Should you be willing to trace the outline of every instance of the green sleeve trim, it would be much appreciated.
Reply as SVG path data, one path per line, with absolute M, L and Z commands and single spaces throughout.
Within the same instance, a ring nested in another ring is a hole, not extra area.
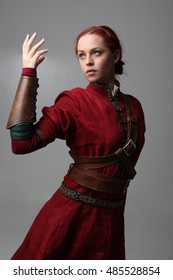
M 21 123 L 19 124 L 18 124 L 10 128 L 10 135 L 12 139 L 17 140 L 26 140 L 31 138 L 34 133 L 34 127 L 32 123 Z

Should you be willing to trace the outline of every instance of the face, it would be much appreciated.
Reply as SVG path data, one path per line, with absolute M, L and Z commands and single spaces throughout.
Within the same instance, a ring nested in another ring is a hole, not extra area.
M 114 63 L 118 61 L 119 59 L 119 50 L 118 50 L 114 53 L 112 53 L 108 47 L 106 45 L 103 38 L 101 36 L 94 34 L 86 34 L 79 39 L 77 47 L 77 54 L 80 66 L 82 70 L 82 71 L 89 82 L 95 82 L 109 84 L 114 83 L 115 76 L 114 69 Z

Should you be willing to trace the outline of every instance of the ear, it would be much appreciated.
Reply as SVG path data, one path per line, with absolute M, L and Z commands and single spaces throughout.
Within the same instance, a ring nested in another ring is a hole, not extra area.
M 119 61 L 120 57 L 120 51 L 118 48 L 114 53 L 114 63 L 117 63 Z

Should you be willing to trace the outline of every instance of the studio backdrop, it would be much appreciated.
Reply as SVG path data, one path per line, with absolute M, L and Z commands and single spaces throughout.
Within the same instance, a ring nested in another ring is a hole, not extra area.
M 13 0 L 15 1 L 5 0 L 0 2 L 0 159 L 0 259 L 9 259 L 20 244 L 39 210 L 57 189 L 71 161 L 68 150 L 63 141 L 57 140 L 43 149 L 29 155 L 12 155 L 9 132 L 5 127 L 21 73 L 22 65 L 22 43 L 27 33 L 31 34 L 36 31 L 38 35 L 38 40 L 45 38 L 45 47 L 49 49 L 46 59 L 38 69 L 39 84 L 37 108 L 37 119 L 41 116 L 41 107 L 53 104 L 56 97 L 61 91 L 75 87 L 86 87 L 87 82 L 83 76 L 74 53 L 74 39 L 81 30 L 92 25 L 107 25 L 116 31 L 123 45 L 123 58 L 125 62 L 125 73 L 120 78 L 121 88 L 123 92 L 136 96 L 142 104 L 146 120 L 146 142 L 137 166 L 137 175 L 129 187 L 125 213 L 126 255 L 127 259 L 173 259 L 173 224 L 172 220 L 173 206 L 172 160 L 173 156 L 172 108 L 173 100 L 172 86 L 173 44 L 172 21 L 173 2 L 169 0 L 73 0 L 58 1 L 54 0 Z

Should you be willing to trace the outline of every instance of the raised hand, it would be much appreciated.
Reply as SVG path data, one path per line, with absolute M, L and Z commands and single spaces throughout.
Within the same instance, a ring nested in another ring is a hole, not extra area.
M 36 40 L 37 35 L 38 34 L 34 33 L 33 34 L 31 37 L 28 33 L 25 39 L 22 47 L 23 53 L 23 67 L 26 67 L 37 68 L 38 66 L 45 58 L 44 54 L 48 52 L 48 49 L 44 49 L 40 50 L 38 49 L 44 44 L 45 40 L 44 38 L 37 43 L 38 44 L 33 45 L 35 38 Z

